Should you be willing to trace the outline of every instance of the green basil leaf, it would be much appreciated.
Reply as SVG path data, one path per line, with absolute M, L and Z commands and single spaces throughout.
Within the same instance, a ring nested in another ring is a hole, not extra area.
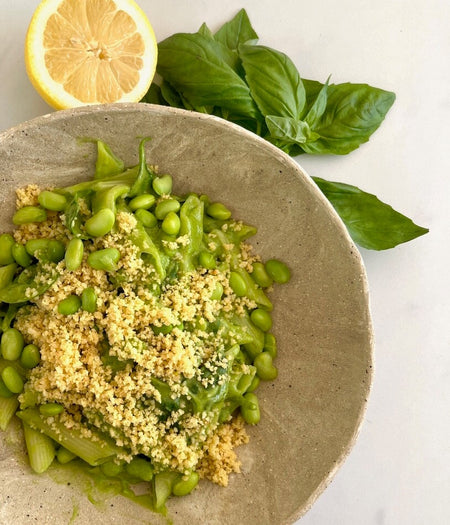
M 305 90 L 299 74 L 294 64 L 285 54 L 265 46 L 249 45 L 239 45 L 239 54 L 246 74 L 246 78 L 252 96 L 264 116 L 273 115 L 284 117 L 291 117 L 297 120 L 301 118 L 306 100 Z
M 169 82 L 163 80 L 160 86 L 161 94 L 163 98 L 169 106 L 180 108 L 184 108 L 184 105 L 179 93 L 171 86 Z
M 320 136 L 316 133 L 312 132 L 307 122 L 294 119 L 290 117 L 280 117 L 273 115 L 268 115 L 265 120 L 270 134 L 272 138 L 281 140 L 285 143 L 302 145 L 307 142 L 317 140 Z
M 325 111 L 327 106 L 328 94 L 328 89 L 329 77 L 326 82 L 317 94 L 314 101 L 308 111 L 304 120 L 310 125 L 308 126 L 314 127 L 323 115 Z
M 316 177 L 312 177 L 318 186 L 333 206 L 345 224 L 353 240 L 362 247 L 374 250 L 382 250 L 389 249 L 423 235 L 430 230 L 417 225 L 409 218 L 396 211 L 392 207 L 378 199 L 375 195 L 365 192 L 354 186 L 342 183 L 329 181 Z
M 250 94 L 250 90 L 245 82 L 224 59 L 223 45 L 198 33 L 194 34 L 178 33 L 161 42 L 158 46 L 159 51 L 157 70 L 160 75 L 166 80 L 181 94 L 186 97 L 193 106 L 220 106 L 241 117 L 261 118 L 257 107 Z
M 206 23 L 203 23 L 200 27 L 198 31 L 198 33 L 205 37 L 212 39 L 214 38 L 214 35 Z
M 395 93 L 372 87 L 366 84 L 356 84 L 347 83 L 343 84 L 333 85 L 328 86 L 328 99 L 326 109 L 322 116 L 315 124 L 313 129 L 322 137 L 313 143 L 305 145 L 305 152 L 320 154 L 330 153 L 339 154 L 346 154 L 358 148 L 360 144 L 367 142 L 372 134 L 376 131 L 384 119 L 386 114 L 395 100 Z
M 141 100 L 140 102 L 149 103 L 160 105 L 167 105 L 167 104 L 161 93 L 161 89 L 160 88 L 157 84 L 153 82 L 150 86 L 149 90 L 147 92 Z
M 215 33 L 214 38 L 228 48 L 232 50 L 238 50 L 239 45 L 250 42 L 256 43 L 259 37 L 253 28 L 251 24 L 245 9 L 241 9 L 235 16 L 233 19 L 226 23 Z

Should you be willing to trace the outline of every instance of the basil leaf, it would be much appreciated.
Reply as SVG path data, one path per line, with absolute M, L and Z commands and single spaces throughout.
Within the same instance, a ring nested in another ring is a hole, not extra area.
M 329 77 L 326 82 L 317 94 L 314 101 L 306 114 L 305 120 L 312 128 L 317 123 L 324 113 L 326 109 L 327 105 L 328 95 L 328 89 Z
M 375 195 L 365 192 L 354 186 L 342 183 L 329 181 L 316 177 L 312 177 L 318 186 L 333 206 L 345 224 L 353 240 L 362 247 L 374 250 L 383 250 L 391 248 L 425 234 L 430 230 L 414 224 L 412 220 L 396 211 L 392 207 L 378 199 Z
M 252 27 L 245 9 L 241 9 L 232 20 L 226 23 L 215 33 L 214 38 L 228 48 L 232 50 L 238 50 L 239 45 L 250 42 L 256 43 L 259 37 Z
M 169 82 L 162 80 L 160 87 L 161 95 L 166 102 L 172 107 L 183 108 L 185 107 L 179 93 L 171 86 Z
M 267 116 L 265 120 L 270 134 L 272 138 L 281 140 L 286 143 L 292 143 L 302 145 L 307 142 L 317 140 L 320 136 L 316 133 L 312 132 L 307 122 L 299 120 L 296 120 L 290 117 L 280 117 L 273 115 Z
M 193 106 L 220 106 L 241 117 L 260 118 L 258 109 L 250 94 L 250 90 L 247 85 L 224 59 L 223 45 L 198 33 L 194 34 L 178 33 L 166 39 L 157 46 L 159 51 L 157 70 L 160 75 L 166 80 L 182 95 L 186 97 Z
M 239 45 L 239 54 L 246 74 L 246 78 L 252 96 L 264 116 L 273 115 L 284 117 L 291 117 L 298 120 L 302 115 L 306 99 L 305 90 L 299 74 L 294 64 L 285 54 L 265 46 L 249 45 Z
M 200 27 L 198 31 L 198 33 L 208 38 L 213 39 L 214 37 L 213 33 L 212 32 L 208 26 L 207 27 L 206 23 L 203 23 Z
M 314 131 L 320 134 L 321 138 L 313 143 L 305 145 L 305 152 L 320 154 L 328 153 L 341 154 L 347 154 L 359 147 L 359 145 L 368 141 L 372 133 L 376 131 L 384 119 L 386 114 L 395 100 L 395 93 L 372 87 L 366 84 L 356 84 L 346 83 L 344 84 L 332 85 L 328 86 L 328 99 L 325 112 L 313 127 Z
M 161 93 L 160 86 L 153 82 L 150 86 L 149 90 L 147 92 L 141 100 L 140 102 L 155 104 L 160 105 L 168 105 Z

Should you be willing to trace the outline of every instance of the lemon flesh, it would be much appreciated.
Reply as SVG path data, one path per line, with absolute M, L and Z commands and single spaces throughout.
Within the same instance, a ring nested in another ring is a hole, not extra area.
M 139 101 L 148 90 L 155 72 L 157 57 L 157 45 L 153 30 L 146 16 L 133 0 L 43 0 L 33 15 L 27 34 L 25 48 L 25 60 L 28 74 L 32 83 L 39 93 L 51 106 L 60 109 L 90 104 Z

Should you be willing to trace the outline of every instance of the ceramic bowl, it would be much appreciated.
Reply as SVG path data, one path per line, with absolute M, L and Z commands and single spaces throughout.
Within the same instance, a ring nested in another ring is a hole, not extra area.
M 137 163 L 138 137 L 152 136 L 147 148 L 149 163 L 159 165 L 159 173 L 170 173 L 174 179 L 174 193 L 194 191 L 225 203 L 233 212 L 233 216 L 258 227 L 258 233 L 252 243 L 264 259 L 275 257 L 285 261 L 293 271 L 290 285 L 277 287 L 272 296 L 274 304 L 274 332 L 278 339 L 279 353 L 277 360 L 279 375 L 275 382 L 263 384 L 258 391 L 262 413 L 260 424 L 249 429 L 250 443 L 237 449 L 242 465 L 242 474 L 231 475 L 228 488 L 222 488 L 205 481 L 188 497 L 170 499 L 167 516 L 176 524 L 237 525 L 288 525 L 303 515 L 326 486 L 351 449 L 360 427 L 371 383 L 372 335 L 366 276 L 359 253 L 333 209 L 301 167 L 272 145 L 239 127 L 214 117 L 177 109 L 141 104 L 123 104 L 85 107 L 53 113 L 20 125 L 0 135 L 0 229 L 7 232 L 11 227 L 15 188 L 31 183 L 62 186 L 87 178 L 93 173 L 95 145 L 78 140 L 83 137 L 102 138 L 129 165 Z M 17 449 L 21 448 L 16 425 L 0 437 L 0 484 L 2 488 L 0 519 L 1 523 L 28 524 L 119 524 L 166 523 L 166 519 L 120 496 L 101 505 L 92 505 L 75 481 L 61 483 L 50 474 L 33 475 Z

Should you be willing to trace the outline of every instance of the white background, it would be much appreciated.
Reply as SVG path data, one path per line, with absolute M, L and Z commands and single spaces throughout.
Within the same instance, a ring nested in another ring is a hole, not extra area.
M 261 43 L 283 51 L 293 59 L 303 77 L 324 81 L 330 73 L 334 82 L 363 82 L 396 92 L 397 99 L 385 121 L 369 142 L 346 157 L 301 157 L 300 163 L 311 175 L 354 184 L 374 194 L 421 225 L 430 228 L 430 234 L 386 252 L 362 251 L 369 279 L 376 344 L 375 350 L 376 368 L 372 392 L 360 437 L 350 456 L 329 487 L 301 521 L 301 525 L 413 525 L 450 523 L 449 497 L 450 481 L 449 443 L 450 369 L 449 303 L 450 241 L 449 213 L 450 175 L 449 147 L 450 125 L 450 3 L 445 0 L 228 0 L 140 0 L 139 4 L 149 17 L 159 41 L 175 32 L 194 32 L 204 20 L 214 30 L 245 6 Z M 23 46 L 27 25 L 39 0 L 0 0 L 0 131 L 51 110 L 37 95 L 27 79 L 23 59 Z

